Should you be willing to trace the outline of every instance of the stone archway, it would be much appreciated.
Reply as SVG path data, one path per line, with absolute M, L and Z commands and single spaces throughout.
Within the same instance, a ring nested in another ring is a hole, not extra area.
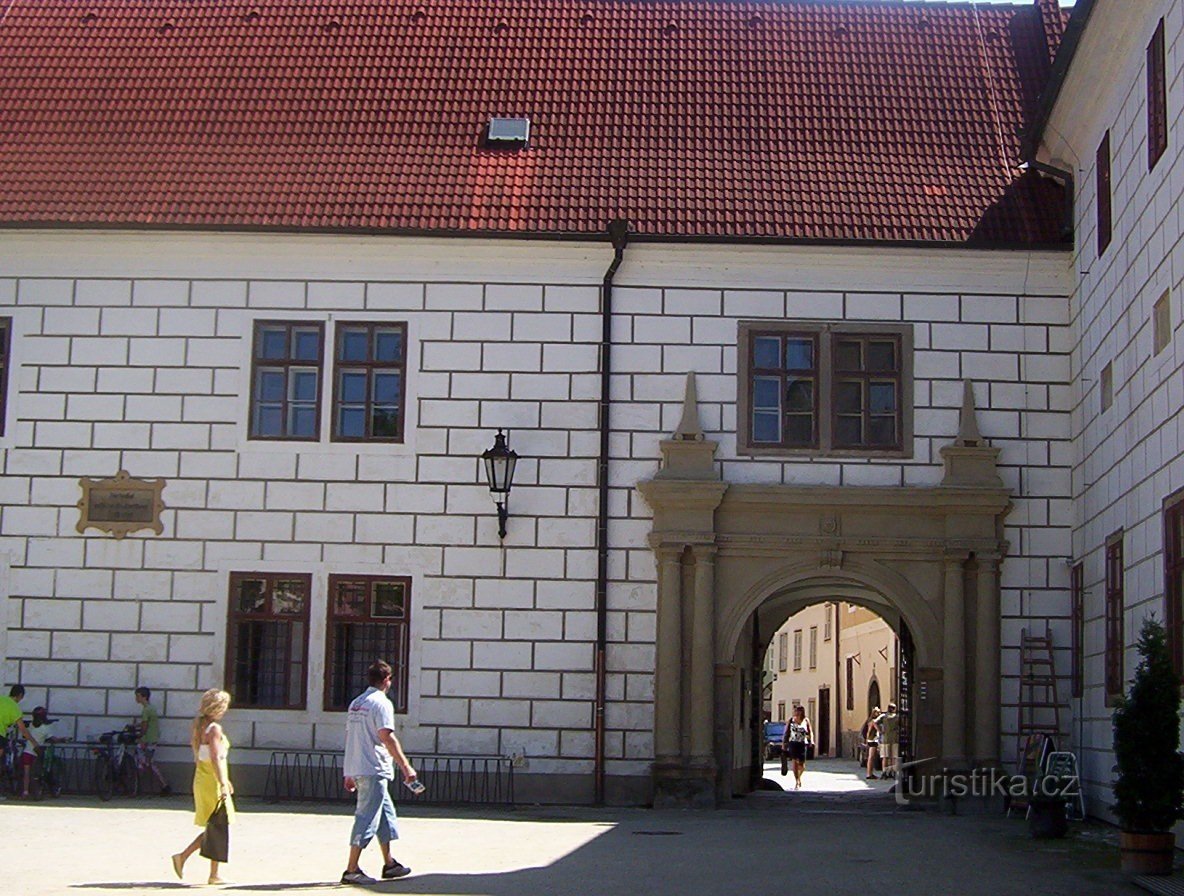
M 967 383 L 959 436 L 942 450 L 944 473 L 941 485 L 891 488 L 729 484 L 720 479 L 713 459 L 717 446 L 699 430 L 694 381 L 690 376 L 682 421 L 673 437 L 662 442 L 662 466 L 654 478 L 638 485 L 655 516 L 650 541 L 658 559 L 657 656 L 655 686 L 655 805 L 712 805 L 747 787 L 750 751 L 744 724 L 745 669 L 751 669 L 756 611 L 768 600 L 814 601 L 848 595 L 861 602 L 882 604 L 888 615 L 906 622 L 915 646 L 916 754 L 951 768 L 999 764 L 999 565 L 1006 551 L 1002 523 L 1011 503 L 995 468 L 998 450 L 984 444 L 975 425 L 971 384 Z

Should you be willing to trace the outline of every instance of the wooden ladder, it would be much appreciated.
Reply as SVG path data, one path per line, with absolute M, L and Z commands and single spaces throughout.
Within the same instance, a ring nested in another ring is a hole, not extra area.
M 1027 628 L 1021 630 L 1020 683 L 1018 702 L 1017 757 L 1022 757 L 1025 744 L 1030 736 L 1036 734 L 1048 734 L 1056 745 L 1064 733 L 1061 727 L 1061 707 L 1057 691 L 1057 681 L 1055 673 L 1052 635 L 1046 623 L 1045 633 L 1041 635 L 1030 634 Z

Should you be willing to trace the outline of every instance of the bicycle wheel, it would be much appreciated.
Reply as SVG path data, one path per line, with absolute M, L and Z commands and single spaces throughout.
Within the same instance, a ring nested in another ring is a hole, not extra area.
M 119 782 L 122 792 L 129 797 L 137 797 L 139 788 L 139 774 L 136 762 L 131 755 L 125 754 L 121 762 L 119 772 Z
M 97 794 L 103 802 L 110 801 L 114 793 L 114 774 L 110 759 L 106 756 L 100 755 L 97 760 L 95 777 Z

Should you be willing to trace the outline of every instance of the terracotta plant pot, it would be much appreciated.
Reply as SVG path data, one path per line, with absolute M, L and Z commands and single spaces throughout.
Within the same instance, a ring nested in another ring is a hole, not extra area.
M 1123 831 L 1120 835 L 1121 863 L 1122 870 L 1127 873 L 1143 875 L 1168 875 L 1172 873 L 1175 856 L 1175 836 L 1172 832 L 1160 833 L 1135 833 Z

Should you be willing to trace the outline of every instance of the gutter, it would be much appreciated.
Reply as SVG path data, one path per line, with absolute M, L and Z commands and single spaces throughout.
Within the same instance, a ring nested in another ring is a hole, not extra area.
M 488 229 L 344 227 L 283 225 L 148 224 L 141 222 L 90 222 L 30 221 L 16 222 L 0 220 L 0 232 L 37 230 L 68 232 L 76 231 L 121 232 L 131 234 L 174 233 L 211 234 L 319 235 L 451 239 L 491 239 L 524 242 L 589 242 L 597 239 L 597 233 L 578 231 L 513 231 Z M 1071 251 L 1073 246 L 1062 242 L 987 241 L 982 239 L 948 240 L 843 238 L 815 238 L 768 235 L 633 233 L 629 242 L 668 245 L 774 246 L 779 247 L 874 249 L 963 250 L 981 252 L 1041 251 Z
M 608 531 L 609 495 L 610 407 L 613 279 L 622 262 L 629 237 L 628 219 L 618 218 L 609 222 L 607 230 L 614 252 L 613 258 L 604 275 L 601 291 L 602 336 L 600 362 L 601 386 L 599 408 L 599 453 L 597 467 L 598 510 L 596 532 L 597 570 L 595 593 L 596 620 L 594 729 L 595 737 L 594 770 L 594 804 L 599 806 L 605 803 L 605 743 L 606 737 L 605 718 L 607 682 L 606 658 L 607 640 Z
M 1061 93 L 1072 63 L 1080 46 L 1087 24 L 1096 4 L 1096 0 L 1077 0 L 1054 61 L 1049 82 L 1041 96 L 1032 124 L 1025 132 L 1021 145 L 1022 158 L 1033 159 L 1043 139 L 1045 129 Z

